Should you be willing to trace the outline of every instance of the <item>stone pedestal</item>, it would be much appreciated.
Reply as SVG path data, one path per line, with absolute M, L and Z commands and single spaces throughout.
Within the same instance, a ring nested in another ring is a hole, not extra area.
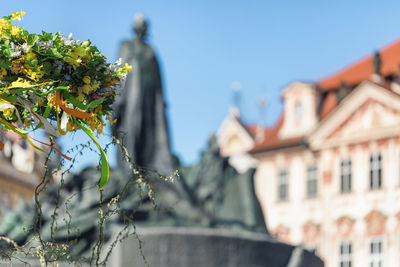
M 139 228 L 137 231 L 141 244 L 141 249 L 139 249 L 139 240 L 133 236 L 125 240 L 116 247 L 112 255 L 108 265 L 113 267 L 132 266 L 169 267 L 256 267 L 268 266 L 269 267 L 322 267 L 323 263 L 318 257 L 311 253 L 300 248 L 277 242 L 267 235 L 250 233 L 238 233 L 226 230 L 216 229 L 186 228 Z

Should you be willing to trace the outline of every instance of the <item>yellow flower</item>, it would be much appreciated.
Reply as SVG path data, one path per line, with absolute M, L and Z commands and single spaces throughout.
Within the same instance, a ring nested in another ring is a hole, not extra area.
M 21 32 L 21 28 L 17 26 L 11 25 L 10 31 L 12 36 L 16 36 L 17 35 Z
M 68 63 L 75 69 L 82 63 L 82 57 L 84 57 L 86 52 L 84 47 L 75 47 L 70 50 L 70 52 L 64 57 L 64 61 Z
M 41 66 L 40 66 L 37 71 L 32 71 L 31 69 L 27 69 L 26 74 L 29 78 L 35 81 L 37 81 L 44 76 L 44 72 L 42 71 L 41 70 Z
M 106 120 L 108 120 L 111 126 L 112 125 L 115 123 L 116 123 L 117 119 L 114 119 L 114 121 L 111 115 L 111 114 L 107 113 L 106 116 Z
M 0 26 L 4 26 L 8 24 L 8 22 L 3 18 L 1 18 L 0 21 Z
M 3 117 L 4 115 L 5 119 L 9 120 L 13 120 L 12 119 L 14 112 L 15 109 L 13 108 L 10 108 L 1 110 L 3 113 Z
M 51 107 L 55 107 L 57 113 L 60 113 L 61 111 L 60 105 L 56 106 L 56 94 L 52 93 L 47 96 L 48 104 Z
M 78 97 L 77 95 L 76 99 L 82 102 L 85 98 L 85 95 L 81 93 L 78 93 Z
M 64 61 L 68 63 L 75 69 L 81 64 L 82 60 L 78 58 L 74 58 L 70 56 L 65 56 L 64 59 Z
M 7 75 L 7 70 L 5 68 L 1 68 L 0 71 L 0 78 L 1 78 Z
M 12 12 L 12 20 L 16 20 L 20 21 L 21 20 L 21 16 L 25 15 L 27 13 L 22 11 L 20 12 Z
M 82 45 L 84 47 L 88 47 L 90 45 L 90 41 L 86 40 L 88 41 L 83 42 Z
M 70 54 L 73 58 L 82 57 L 86 54 L 84 53 L 86 53 L 85 48 L 81 47 L 77 46 L 79 47 L 75 47 L 71 49 Z
M 96 114 L 94 112 L 87 120 L 86 118 L 86 123 L 93 131 L 97 128 L 98 124 L 98 119 Z
M 67 131 L 69 132 L 71 131 L 75 131 L 80 128 L 75 124 L 75 123 L 70 120 L 69 120 L 67 124 Z
M 31 51 L 30 51 L 26 54 L 26 58 L 32 59 L 36 59 L 37 57 L 35 53 Z
M 8 120 L 12 120 L 13 119 L 13 115 L 15 110 L 15 106 L 6 101 L 2 100 L 0 100 L 0 110 L 3 114 L 4 118 Z
M 24 69 L 23 64 L 21 60 L 22 59 L 16 59 L 18 60 L 14 60 L 12 61 L 13 69 L 14 73 L 17 74 L 21 73 L 23 70 Z
M 91 82 L 91 80 L 89 76 L 84 76 L 82 80 L 85 84 L 90 84 Z
M 83 90 L 83 91 L 85 94 L 89 94 L 92 90 L 92 88 L 89 84 L 86 84 L 82 86 Z
M 96 91 L 99 87 L 97 80 L 96 80 L 92 83 L 92 87 L 93 91 Z
M 128 72 L 132 72 L 132 66 L 126 63 L 125 62 L 125 66 L 124 66 Z
M 120 73 L 124 73 L 131 72 L 132 70 L 132 66 L 128 65 L 130 64 L 125 63 L 125 66 L 123 68 L 119 68 L 118 71 Z

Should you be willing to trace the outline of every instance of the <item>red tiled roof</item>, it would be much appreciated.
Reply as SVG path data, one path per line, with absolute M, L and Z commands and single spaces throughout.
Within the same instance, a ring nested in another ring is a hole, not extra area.
M 244 123 L 242 121 L 239 116 L 234 116 L 234 117 L 239 124 L 243 127 L 252 138 L 254 138 L 257 132 L 257 127 L 259 126 L 255 125 L 247 125 Z
M 255 124 L 250 124 L 252 125 L 245 126 L 245 127 L 250 134 L 254 137 L 257 135 L 257 132 L 259 128 L 259 126 Z
M 337 105 L 337 98 L 334 92 L 329 92 L 327 96 L 322 105 L 322 107 L 319 116 L 320 120 L 324 119 Z
M 340 88 L 342 82 L 352 86 L 355 86 L 365 80 L 369 80 L 373 72 L 373 63 L 374 55 L 370 55 L 336 73 L 323 79 L 316 83 L 317 86 L 321 88 L 323 92 L 327 92 L 327 96 L 323 101 L 319 115 L 320 120 L 324 119 L 329 113 L 335 109 L 338 104 L 338 100 L 334 91 Z M 283 112 L 278 122 L 273 127 L 264 129 L 264 139 L 256 144 L 249 152 L 254 153 L 285 147 L 302 144 L 303 140 L 303 137 L 280 139 L 278 135 L 284 121 Z M 384 77 L 395 75 L 399 72 L 400 56 L 400 40 L 379 51 L 382 61 L 381 72 Z M 253 125 L 245 128 L 255 136 L 258 127 Z M 386 80 L 379 84 L 379 85 L 390 90 L 390 82 Z
M 342 81 L 350 85 L 356 85 L 365 80 L 369 79 L 373 72 L 373 63 L 374 55 L 370 55 L 353 64 L 336 73 L 325 78 L 317 82 L 317 85 L 322 88 L 326 91 L 330 91 L 338 88 Z M 386 47 L 379 51 L 382 61 L 381 71 L 383 76 L 394 75 L 398 73 L 400 61 L 400 41 L 397 41 L 392 44 Z
M 264 136 L 263 140 L 255 145 L 249 152 L 251 153 L 255 153 L 279 148 L 289 146 L 300 144 L 301 144 L 303 138 L 301 137 L 282 139 L 280 139 L 278 135 L 284 121 L 284 117 L 283 114 L 282 114 L 277 124 L 271 128 L 266 128 L 264 131 Z

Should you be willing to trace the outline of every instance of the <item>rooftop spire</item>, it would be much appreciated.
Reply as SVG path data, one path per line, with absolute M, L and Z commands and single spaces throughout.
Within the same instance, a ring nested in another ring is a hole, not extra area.
M 259 99 L 258 108 L 259 106 L 260 118 L 260 124 L 263 125 L 265 117 L 265 111 L 268 104 L 268 100 L 267 97 L 263 96 L 262 95 Z
M 240 114 L 239 109 L 240 111 L 240 104 L 241 100 L 240 91 L 242 87 L 240 82 L 236 81 L 235 81 L 232 83 L 233 97 L 232 109 L 236 116 L 237 114 L 238 118 Z
M 264 126 L 263 126 L 265 122 L 265 114 L 266 108 L 268 104 L 268 100 L 267 97 L 263 96 L 262 95 L 259 99 L 258 105 L 260 113 L 260 121 L 257 125 L 256 137 L 255 135 L 255 137 L 257 142 L 263 141 L 265 136 L 264 133 Z

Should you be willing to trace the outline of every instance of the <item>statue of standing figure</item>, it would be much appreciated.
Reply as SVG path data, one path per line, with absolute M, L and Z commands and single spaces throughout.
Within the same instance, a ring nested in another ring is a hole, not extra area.
M 163 96 L 161 76 L 158 61 L 153 49 L 146 42 L 148 24 L 143 15 L 136 15 L 134 21 L 134 30 L 136 37 L 132 40 L 122 42 L 119 55 L 123 62 L 132 65 L 134 71 L 128 75 L 125 86 L 117 97 L 114 108 L 114 113 L 117 121 L 113 128 L 113 135 L 122 140 L 135 164 L 153 170 L 157 170 L 160 174 L 169 175 L 177 168 L 177 161 L 171 152 L 168 126 L 165 113 L 165 104 Z M 121 170 L 126 174 L 131 173 L 127 170 L 127 166 L 123 160 L 123 156 L 119 152 L 118 160 L 118 164 Z

